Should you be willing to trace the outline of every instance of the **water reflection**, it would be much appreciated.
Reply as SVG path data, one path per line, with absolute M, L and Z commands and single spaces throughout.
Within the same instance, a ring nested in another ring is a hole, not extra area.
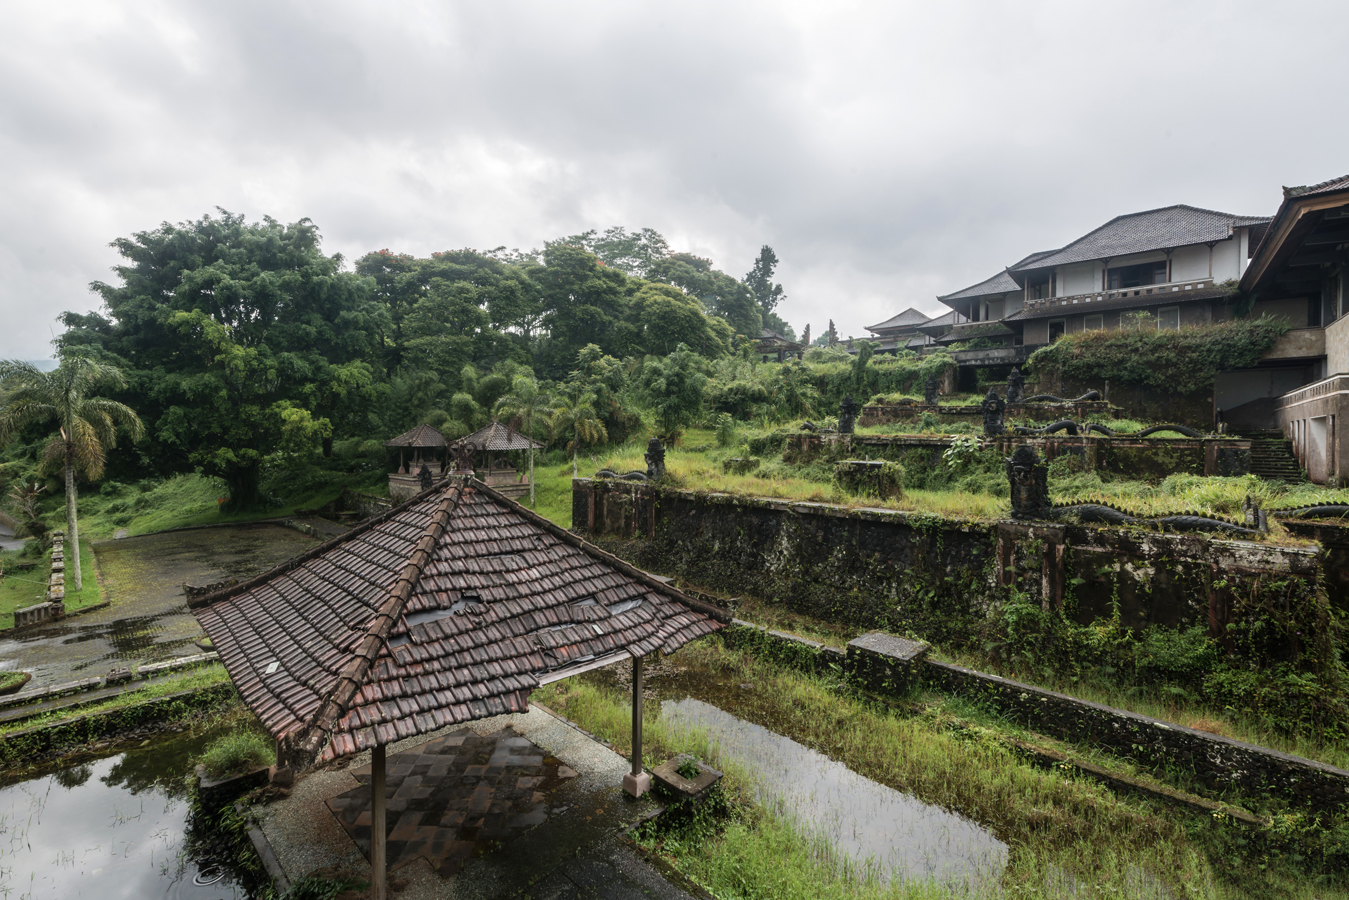
M 102 900 L 169 898 L 177 900 L 235 900 L 247 896 L 228 878 L 201 885 L 203 869 L 183 854 L 188 808 L 183 780 L 191 759 L 214 733 L 159 741 L 149 746 L 113 756 L 73 764 L 0 788 L 0 898 L 98 898 Z
M 975 822 L 920 801 L 857 774 L 841 764 L 794 741 L 694 698 L 661 701 L 661 716 L 667 720 L 704 729 L 719 746 L 723 756 L 734 759 L 757 777 L 761 802 L 777 803 L 855 862 L 865 865 L 881 880 L 935 880 L 972 887 L 994 886 L 1007 863 L 1008 847 Z

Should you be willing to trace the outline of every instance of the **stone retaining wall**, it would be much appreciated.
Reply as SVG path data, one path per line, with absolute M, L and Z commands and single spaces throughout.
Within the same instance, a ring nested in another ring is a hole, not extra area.
M 1233 598 L 1257 596 L 1274 584 L 1281 591 L 1313 592 L 1324 586 L 1333 603 L 1346 604 L 1345 585 L 1324 578 L 1317 549 L 1139 529 L 1038 523 L 972 521 L 921 513 L 683 491 L 602 479 L 573 480 L 573 528 L 640 566 L 733 594 L 750 593 L 824 620 L 917 634 L 934 641 L 968 632 L 1013 590 L 1043 605 L 1061 608 L 1083 625 L 1119 609 L 1123 627 L 1207 625 L 1214 637 L 1224 637 L 1233 616 Z
M 875 695 L 902 697 L 913 683 L 919 682 L 936 691 L 986 705 L 1022 725 L 1053 738 L 1098 748 L 1145 764 L 1185 768 L 1221 795 L 1234 787 L 1243 795 L 1257 797 L 1266 792 L 1315 810 L 1336 810 L 1349 800 L 1349 772 L 1319 762 L 1058 693 L 912 653 L 912 642 L 890 639 L 898 648 L 891 665 L 878 672 L 874 660 L 889 651 L 870 634 L 851 642 L 847 651 L 736 619 L 720 636 L 727 643 L 804 672 L 840 675 Z M 1143 785 L 1129 783 L 1131 790 L 1147 789 Z M 1182 805 L 1194 806 L 1193 800 L 1181 798 Z

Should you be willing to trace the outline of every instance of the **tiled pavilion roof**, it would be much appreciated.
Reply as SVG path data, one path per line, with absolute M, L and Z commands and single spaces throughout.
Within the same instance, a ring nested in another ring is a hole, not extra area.
M 474 444 L 479 450 L 497 451 L 530 449 L 531 445 L 535 449 L 543 449 L 544 444 L 519 433 L 500 422 L 495 421 L 475 432 L 453 443 L 457 445 L 467 442 Z
M 729 614 L 689 597 L 471 479 L 455 477 L 262 576 L 190 602 L 243 699 L 280 743 L 285 765 L 303 765 L 491 715 L 527 709 L 527 697 L 539 684 L 628 656 L 639 657 L 658 649 L 668 653 L 729 623 Z
M 445 437 L 439 430 L 428 424 L 420 424 L 409 431 L 384 443 L 386 447 L 408 447 L 412 448 L 443 447 L 447 445 Z

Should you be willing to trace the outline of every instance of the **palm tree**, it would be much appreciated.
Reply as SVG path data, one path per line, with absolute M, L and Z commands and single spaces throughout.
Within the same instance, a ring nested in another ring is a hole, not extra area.
M 549 421 L 555 435 L 570 429 L 574 435 L 569 448 L 573 453 L 573 467 L 575 472 L 577 456 L 581 445 L 598 443 L 607 439 L 607 429 L 599 419 L 593 405 L 595 398 L 592 393 L 578 394 L 562 397 L 553 411 Z
M 79 356 L 62 357 L 59 367 L 47 373 L 24 361 L 0 361 L 0 381 L 11 388 L 5 406 L 0 409 L 0 443 L 28 425 L 55 419 L 59 429 L 44 448 L 43 466 L 63 469 L 66 493 L 67 542 L 71 550 L 73 589 L 79 591 L 82 586 L 78 533 L 76 471 L 92 482 L 103 476 L 107 450 L 115 445 L 118 426 L 124 427 L 136 441 L 144 431 L 141 421 L 133 410 L 121 403 L 92 395 L 101 387 L 125 388 L 126 379 L 118 368 Z
M 547 395 L 539 389 L 538 385 L 531 376 L 519 375 L 514 378 L 511 391 L 499 398 L 495 406 L 496 417 L 517 418 L 521 421 L 521 430 L 528 437 L 534 440 L 537 420 L 546 419 L 553 413 Z M 532 445 L 529 450 L 529 475 L 531 508 L 535 506 L 534 469 L 534 453 Z

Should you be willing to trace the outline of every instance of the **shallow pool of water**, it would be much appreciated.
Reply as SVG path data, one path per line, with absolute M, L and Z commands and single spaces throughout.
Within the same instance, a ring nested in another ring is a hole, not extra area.
M 176 900 L 234 900 L 248 896 L 225 872 L 207 860 L 192 859 L 185 851 L 188 808 L 183 781 L 193 758 L 215 734 L 160 739 L 143 748 L 53 769 L 0 787 L 0 897 L 22 900 L 45 898 L 98 898 L 102 900 L 169 898 Z
M 1008 862 L 1007 846 L 979 824 L 866 778 L 822 754 L 763 727 L 741 719 L 699 699 L 687 698 L 661 702 L 662 718 L 702 729 L 718 744 L 722 755 L 736 761 L 755 777 L 761 802 L 779 805 L 819 837 L 823 837 L 855 863 L 867 868 L 881 880 L 930 880 L 971 885 L 995 883 Z

